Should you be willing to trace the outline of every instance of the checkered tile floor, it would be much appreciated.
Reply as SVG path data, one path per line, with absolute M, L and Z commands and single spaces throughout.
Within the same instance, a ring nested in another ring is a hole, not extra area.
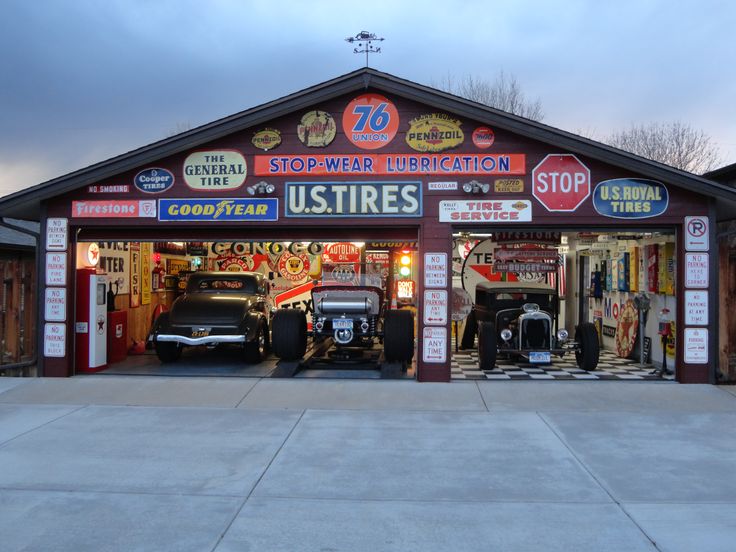
M 597 369 L 592 372 L 587 372 L 578 368 L 573 354 L 567 355 L 561 359 L 554 356 L 552 363 L 548 365 L 531 364 L 523 361 L 515 362 L 502 358 L 498 360 L 494 370 L 479 370 L 477 349 L 453 352 L 451 363 L 451 378 L 456 379 L 521 380 L 644 380 L 657 381 L 675 379 L 671 374 L 662 377 L 650 373 L 655 367 L 641 368 L 637 362 L 621 358 L 609 351 L 601 351 L 599 363 Z

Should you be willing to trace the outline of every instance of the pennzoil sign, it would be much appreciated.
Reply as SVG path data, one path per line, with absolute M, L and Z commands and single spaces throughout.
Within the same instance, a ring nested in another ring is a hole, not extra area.
M 280 131 L 270 128 L 266 128 L 259 131 L 254 134 L 251 141 L 254 146 L 265 151 L 268 151 L 280 145 L 282 140 Z
M 410 128 L 406 134 L 406 142 L 413 149 L 420 152 L 438 152 L 459 146 L 464 141 L 464 134 L 460 127 L 461 121 L 442 114 L 431 114 L 417 117 L 409 122 Z

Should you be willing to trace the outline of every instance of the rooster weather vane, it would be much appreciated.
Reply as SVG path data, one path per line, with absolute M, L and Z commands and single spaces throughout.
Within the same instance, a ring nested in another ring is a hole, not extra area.
M 372 46 L 372 42 L 375 41 L 379 42 L 385 40 L 383 37 L 377 37 L 375 33 L 371 33 L 367 31 L 362 31 L 353 37 L 349 37 L 344 40 L 352 44 L 357 43 L 357 47 L 352 51 L 356 54 L 365 53 L 366 59 L 366 68 L 369 64 L 369 53 L 381 53 L 381 48 Z

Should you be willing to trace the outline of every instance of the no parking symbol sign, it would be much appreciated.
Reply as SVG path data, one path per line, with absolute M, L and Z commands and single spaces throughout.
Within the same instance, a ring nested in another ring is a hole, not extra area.
M 685 247 L 686 251 L 709 251 L 709 228 L 707 216 L 689 216 L 685 218 L 684 230 L 685 238 Z

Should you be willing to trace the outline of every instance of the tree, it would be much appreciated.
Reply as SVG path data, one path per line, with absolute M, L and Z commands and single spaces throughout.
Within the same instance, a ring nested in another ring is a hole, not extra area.
M 500 71 L 494 80 L 490 81 L 478 76 L 467 75 L 458 81 L 449 73 L 437 84 L 433 82 L 432 86 L 448 92 L 500 110 L 533 120 L 540 121 L 544 118 L 541 102 L 538 98 L 533 100 L 527 98 L 522 89 L 518 80 L 513 74 L 507 75 L 504 71 Z
M 610 145 L 649 159 L 663 163 L 682 170 L 697 174 L 702 174 L 722 164 L 718 147 L 711 137 L 701 130 L 697 130 L 688 124 L 677 121 L 668 123 L 653 123 L 637 125 L 632 124 L 628 129 L 611 133 L 604 141 Z

